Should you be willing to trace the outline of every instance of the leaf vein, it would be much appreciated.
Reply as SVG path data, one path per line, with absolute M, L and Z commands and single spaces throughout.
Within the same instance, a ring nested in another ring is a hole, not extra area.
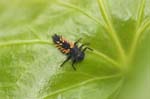
M 45 40 L 17 40 L 15 41 L 1 42 L 0 45 L 0 47 L 4 47 L 9 46 L 18 45 L 31 44 L 51 44 L 49 45 L 53 44 L 49 41 Z
M 118 50 L 120 54 L 120 60 L 121 58 L 124 63 L 125 58 L 126 58 L 124 50 L 120 41 L 114 28 L 110 17 L 109 18 L 110 14 L 109 16 L 107 12 L 106 13 L 106 8 L 105 8 L 103 0 L 98 0 L 99 10 L 100 8 L 100 13 L 101 13 L 104 20 L 106 24 L 106 26 L 105 26 L 107 31 L 108 31 L 109 34 L 113 41 L 117 47 Z
M 141 3 L 139 4 L 141 4 L 139 8 L 138 13 L 137 26 L 137 30 L 138 28 L 141 24 L 143 19 L 144 12 L 145 4 L 146 1 L 145 0 L 141 0 Z
M 57 90 L 46 96 L 42 97 L 42 99 L 45 99 L 53 95 L 64 92 L 71 89 L 81 86 L 91 83 L 94 81 L 101 80 L 109 79 L 114 78 L 120 77 L 121 75 L 120 74 L 116 74 L 116 75 L 107 76 L 101 77 L 95 77 L 91 79 L 85 81 L 71 86 Z

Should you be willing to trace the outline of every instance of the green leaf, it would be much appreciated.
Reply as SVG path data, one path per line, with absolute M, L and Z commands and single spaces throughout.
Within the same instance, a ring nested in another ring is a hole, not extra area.
M 41 0 L 27 0 L 23 1 L 17 0 L 9 1 L 11 0 L 0 0 L 0 98 L 3 99 L 149 99 L 150 83 L 149 75 L 150 65 L 150 44 L 150 0 Z M 51 37 L 54 33 L 60 34 L 70 41 L 74 42 L 80 38 L 82 38 L 81 44 L 84 43 L 89 42 L 93 51 L 87 51 L 84 61 L 76 64 L 77 71 L 74 71 L 71 66 L 71 62 L 66 63 L 61 69 L 60 64 L 65 60 L 66 56 L 60 53 L 52 42 Z

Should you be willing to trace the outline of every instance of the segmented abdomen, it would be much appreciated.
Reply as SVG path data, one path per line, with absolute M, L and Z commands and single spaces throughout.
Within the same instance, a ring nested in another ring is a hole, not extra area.
M 70 53 L 70 49 L 73 48 L 74 44 L 70 42 L 69 42 L 63 38 L 63 37 L 56 34 L 52 36 L 53 41 L 56 45 L 56 46 L 62 53 L 66 54 Z

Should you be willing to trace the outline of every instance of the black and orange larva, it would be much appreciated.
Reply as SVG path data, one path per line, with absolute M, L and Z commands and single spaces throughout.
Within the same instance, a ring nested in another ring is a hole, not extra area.
M 92 50 L 92 49 L 88 47 L 83 47 L 86 45 L 88 45 L 88 43 L 83 44 L 80 46 L 77 45 L 81 39 L 78 40 L 74 43 L 70 42 L 63 37 L 59 35 L 55 34 L 52 36 L 52 38 L 55 45 L 56 43 L 56 46 L 61 52 L 67 56 L 66 60 L 61 64 L 61 68 L 65 62 L 66 63 L 69 59 L 70 60 L 71 58 L 72 62 L 72 66 L 75 71 L 76 69 L 74 65 L 74 64 L 83 60 L 85 56 L 85 53 L 84 53 L 87 49 Z

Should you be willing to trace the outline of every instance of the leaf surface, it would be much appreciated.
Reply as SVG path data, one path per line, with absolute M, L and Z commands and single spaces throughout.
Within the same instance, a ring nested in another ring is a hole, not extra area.
M 0 97 L 3 99 L 149 99 L 150 83 L 149 75 L 150 65 L 150 52 L 149 54 L 150 47 L 149 42 L 150 44 L 150 0 L 83 0 L 34 0 L 28 0 L 24 1 L 16 0 L 11 1 L 9 0 L 0 0 L 0 74 Z M 56 33 L 62 35 L 67 39 L 74 42 L 81 38 L 82 38 L 81 44 L 84 43 L 89 42 L 93 51 L 87 51 L 86 54 L 85 60 L 75 65 L 78 71 L 74 71 L 71 66 L 71 62 L 66 63 L 61 69 L 60 64 L 64 61 L 66 57 L 58 51 L 52 42 L 51 37 Z

